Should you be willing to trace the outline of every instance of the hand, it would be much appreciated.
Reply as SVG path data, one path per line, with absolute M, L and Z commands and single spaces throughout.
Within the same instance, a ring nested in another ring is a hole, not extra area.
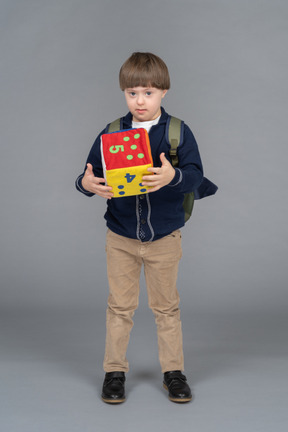
M 82 185 L 87 191 L 95 194 L 107 199 L 111 199 L 113 197 L 113 193 L 111 192 L 112 188 L 113 187 L 106 186 L 105 183 L 105 179 L 96 177 L 93 172 L 93 166 L 89 163 L 88 162 L 87 167 L 84 176 L 82 179 Z
M 154 173 L 156 175 L 143 176 L 142 180 L 142 184 L 151 187 L 148 192 L 154 192 L 165 186 L 171 182 L 175 175 L 175 170 L 171 164 L 166 158 L 164 153 L 160 153 L 160 159 L 163 165 L 159 168 L 155 167 L 148 168 L 147 171 Z

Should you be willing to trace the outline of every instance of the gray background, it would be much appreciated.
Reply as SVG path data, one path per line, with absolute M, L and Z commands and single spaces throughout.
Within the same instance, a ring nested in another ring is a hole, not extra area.
M 0 392 L 1 428 L 6 431 L 94 431 L 171 430 L 177 427 L 184 431 L 286 431 L 288 426 L 287 403 L 287 326 L 287 247 L 287 82 L 288 3 L 284 0 L 180 0 L 176 2 L 160 0 L 133 1 L 93 0 L 1 0 L 1 116 L 1 199 L 1 239 Z M 193 403 L 183 406 L 170 403 L 161 387 L 161 374 L 158 362 L 156 332 L 152 314 L 147 305 L 144 280 L 128 353 L 131 366 L 127 383 L 128 398 L 124 406 L 112 407 L 103 404 L 99 396 L 103 378 L 102 361 L 104 346 L 107 287 L 105 268 L 105 201 L 96 197 L 89 199 L 74 190 L 74 180 L 83 170 L 88 152 L 97 134 L 107 123 L 127 111 L 123 95 L 118 87 L 118 70 L 132 51 L 153 51 L 163 58 L 170 70 L 172 87 L 162 104 L 168 112 L 182 118 L 190 125 L 198 141 L 206 175 L 220 187 L 216 196 L 196 203 L 193 218 L 182 231 L 184 256 L 181 262 L 179 284 L 184 333 L 186 371 L 195 396 Z

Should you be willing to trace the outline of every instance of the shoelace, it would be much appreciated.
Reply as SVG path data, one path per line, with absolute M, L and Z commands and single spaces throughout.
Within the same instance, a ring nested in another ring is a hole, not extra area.
M 117 377 L 113 377 L 107 380 L 106 381 L 106 385 L 107 385 L 113 382 L 118 381 L 122 384 L 125 382 L 125 378 Z
M 168 387 L 172 387 L 178 384 L 179 382 L 180 381 L 184 383 L 186 383 L 187 379 L 186 378 L 183 374 L 171 374 L 169 378 L 167 383 Z

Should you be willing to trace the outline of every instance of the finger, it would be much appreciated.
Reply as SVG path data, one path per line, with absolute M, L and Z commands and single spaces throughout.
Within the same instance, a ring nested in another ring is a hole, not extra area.
M 150 167 L 146 169 L 148 170 L 146 171 L 150 171 L 149 172 L 157 174 L 160 173 L 162 168 L 156 167 Z
M 114 194 L 110 191 L 104 191 L 100 190 L 102 191 L 98 191 L 97 195 L 98 195 L 104 198 L 109 199 L 113 198 Z
M 103 184 L 104 184 L 105 186 L 106 182 L 105 178 L 94 177 L 93 181 L 96 183 Z
M 143 187 L 144 186 L 148 186 L 146 187 L 151 188 L 158 186 L 161 187 L 163 186 L 160 182 L 156 181 L 158 182 L 154 181 L 156 182 L 142 182 Z
M 142 181 L 145 181 L 150 184 L 152 183 L 159 182 L 161 180 L 162 176 L 158 175 L 156 177 L 156 175 L 154 176 L 144 176 L 142 177 Z
M 88 163 L 87 164 L 87 170 L 86 170 L 88 175 L 94 175 L 93 171 L 93 167 L 92 164 Z
M 105 191 L 97 189 L 97 190 L 94 191 L 95 194 L 101 197 L 108 199 L 112 198 L 115 195 L 109 190 L 110 191 Z
M 157 191 L 162 187 L 159 185 L 158 185 L 150 188 L 149 188 L 147 192 L 149 193 Z
M 102 185 L 97 183 L 96 185 L 95 183 L 95 190 L 101 193 L 110 192 L 112 191 L 112 187 L 111 187 L 107 185 Z
M 109 200 L 113 198 L 114 195 L 112 194 L 97 194 L 97 195 L 102 197 L 106 199 L 110 199 Z
M 168 161 L 165 156 L 165 154 L 163 151 L 160 155 L 160 159 L 162 163 L 162 165 L 166 163 L 167 161 L 168 163 Z

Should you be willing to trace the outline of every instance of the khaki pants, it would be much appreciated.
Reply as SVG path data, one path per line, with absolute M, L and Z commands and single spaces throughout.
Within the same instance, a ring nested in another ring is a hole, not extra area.
M 176 285 L 179 261 L 182 255 L 181 240 L 181 234 L 178 230 L 163 238 L 152 242 L 145 242 L 120 236 L 108 229 L 106 242 L 107 264 L 109 287 L 109 292 L 106 325 L 106 346 L 103 366 L 105 372 L 120 371 L 128 372 L 129 366 L 126 355 L 130 334 L 133 324 L 133 315 L 138 306 L 139 292 L 139 281 L 142 264 L 144 264 L 144 268 L 148 297 L 149 306 L 153 311 L 157 327 L 159 356 L 162 372 L 174 370 L 184 370 L 182 339 L 182 332 L 179 305 L 179 296 Z

